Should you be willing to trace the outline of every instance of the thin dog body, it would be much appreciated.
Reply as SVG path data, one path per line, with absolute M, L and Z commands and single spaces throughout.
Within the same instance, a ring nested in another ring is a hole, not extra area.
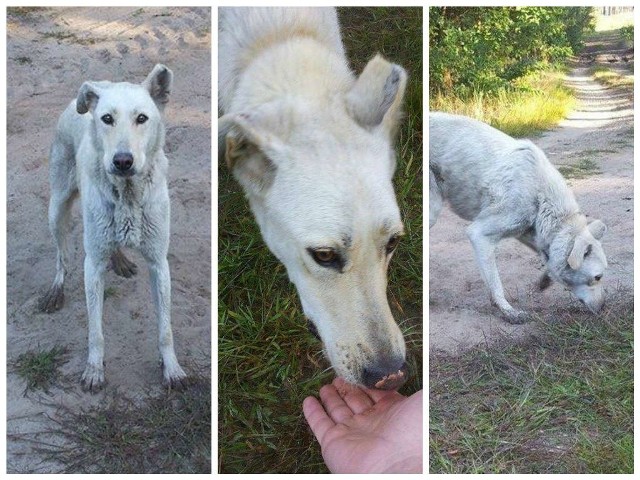
M 219 41 L 219 100 L 223 115 L 219 120 L 219 151 L 245 192 L 266 244 L 284 265 L 299 294 L 304 312 L 314 325 L 335 371 L 349 382 L 382 389 L 396 389 L 406 380 L 405 345 L 403 336 L 392 316 L 386 295 L 388 265 L 403 228 L 391 181 L 395 168 L 393 137 L 398 125 L 407 76 L 403 69 L 376 55 L 357 79 L 347 64 L 335 9 L 319 8 L 232 8 L 220 10 Z
M 42 311 L 50 312 L 61 309 L 64 299 L 64 282 L 68 264 L 66 238 L 69 228 L 70 208 L 80 194 L 84 233 L 84 280 L 88 319 L 88 360 L 82 379 L 83 388 L 92 392 L 101 389 L 104 383 L 104 342 L 102 325 L 105 272 L 110 261 L 116 274 L 127 277 L 136 273 L 137 267 L 123 255 L 122 247 L 138 248 L 148 264 L 159 331 L 159 346 L 165 384 L 172 387 L 181 387 L 186 377 L 175 356 L 171 323 L 171 287 L 168 260 L 170 205 L 166 177 L 168 162 L 163 150 L 165 131 L 161 114 L 168 99 L 173 79 L 172 71 L 163 65 L 157 65 L 142 84 L 99 82 L 84 82 L 77 95 L 60 117 L 50 154 L 50 175 L 51 195 L 49 207 L 49 225 L 57 247 L 57 267 L 54 283 L 41 302 Z
M 539 253 L 547 268 L 539 283 L 540 290 L 547 288 L 553 280 L 568 288 L 593 313 L 600 312 L 605 300 L 602 278 L 607 267 L 607 260 L 600 241 L 607 228 L 599 219 L 588 222 L 562 176 L 538 147 L 526 140 L 517 140 L 484 123 L 465 117 L 432 111 L 429 117 L 429 137 L 430 227 L 434 225 L 444 203 L 447 202 L 458 216 L 471 222 L 467 230 L 482 277 L 490 291 L 491 299 L 510 323 L 521 323 L 529 319 L 530 315 L 511 306 L 506 299 L 496 265 L 495 250 L 499 241 L 512 236 Z

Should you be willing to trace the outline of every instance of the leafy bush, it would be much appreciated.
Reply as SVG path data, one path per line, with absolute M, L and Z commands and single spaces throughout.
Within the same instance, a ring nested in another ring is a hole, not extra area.
M 487 93 L 494 93 L 506 88 L 513 88 L 515 80 L 537 69 L 540 65 L 557 62 L 571 55 L 581 48 L 582 35 L 593 28 L 593 8 L 589 7 L 429 7 L 430 94 L 450 93 L 463 97 L 471 95 L 478 90 Z

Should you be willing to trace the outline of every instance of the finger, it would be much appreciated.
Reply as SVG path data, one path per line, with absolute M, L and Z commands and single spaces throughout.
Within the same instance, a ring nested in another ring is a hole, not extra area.
M 347 391 L 344 386 L 356 388 L 370 399 L 371 403 L 369 407 L 379 402 L 384 399 L 391 399 L 395 400 L 404 398 L 404 396 L 393 390 L 385 390 L 371 389 L 364 387 L 356 387 L 353 385 L 348 383 L 340 377 L 333 380 L 333 384 L 341 393 L 343 388 L 346 393 Z
M 335 423 L 344 423 L 354 416 L 354 413 L 345 402 L 338 392 L 333 384 L 329 384 L 322 387 L 319 392 L 320 399 L 324 408 L 327 413 Z
M 332 382 L 338 393 L 342 398 L 346 404 L 354 414 L 360 414 L 370 409 L 374 405 L 374 401 L 372 399 L 367 393 L 357 386 L 349 384 L 342 378 L 338 377 Z
M 372 400 L 376 404 L 383 400 L 399 400 L 405 397 L 394 390 L 385 390 L 371 389 L 364 387 L 363 390 Z
M 317 399 L 311 396 L 303 400 L 303 411 L 305 418 L 318 442 L 322 445 L 326 434 L 331 428 L 335 427 L 335 423 L 327 414 L 323 407 Z

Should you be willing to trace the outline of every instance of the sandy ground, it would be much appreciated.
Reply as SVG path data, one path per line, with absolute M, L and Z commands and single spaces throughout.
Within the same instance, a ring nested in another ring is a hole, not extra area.
M 596 161 L 599 173 L 581 179 L 568 180 L 581 208 L 591 219 L 601 218 L 609 228 L 602 242 L 610 264 L 606 274 L 606 290 L 610 299 L 624 291 L 631 295 L 633 284 L 633 98 L 629 91 L 605 88 L 588 77 L 588 64 L 578 62 L 566 81 L 575 90 L 579 101 L 575 111 L 555 129 L 533 140 L 555 165 L 574 165 L 585 159 Z M 490 304 L 488 292 L 473 258 L 473 251 L 465 233 L 466 223 L 448 209 L 444 209 L 437 222 L 430 231 L 429 248 L 429 344 L 430 352 L 440 351 L 452 353 L 480 344 L 506 338 L 520 338 L 535 330 L 535 322 L 523 325 L 511 325 L 502 320 L 497 309 Z M 540 293 L 535 286 L 542 272 L 542 262 L 535 254 L 515 240 L 504 240 L 498 248 L 498 267 L 508 298 L 516 308 L 524 308 L 546 318 L 556 311 L 585 308 L 560 286 L 555 285 Z M 619 55 L 625 48 L 614 41 L 604 52 L 601 45 L 597 61 L 611 68 L 624 70 L 625 66 Z M 616 63 L 608 63 L 608 59 L 617 59 Z M 594 49 L 587 46 L 587 53 Z
M 79 384 L 87 353 L 86 313 L 83 286 L 82 225 L 76 204 L 70 247 L 70 270 L 65 291 L 66 303 L 62 310 L 51 315 L 38 312 L 37 303 L 54 278 L 55 252 L 47 227 L 47 208 L 49 195 L 47 154 L 58 115 L 75 96 L 84 79 L 141 82 L 157 62 L 165 64 L 174 71 L 174 87 L 165 114 L 167 127 L 166 152 L 170 162 L 169 184 L 172 207 L 170 265 L 172 275 L 173 327 L 177 355 L 185 370 L 209 372 L 211 359 L 211 212 L 211 21 L 209 8 L 89 8 L 22 9 L 10 12 L 7 19 L 7 315 L 7 353 L 9 369 L 7 385 L 8 472 L 46 472 L 55 466 L 40 463 L 28 440 L 42 439 L 33 433 L 46 429 L 47 416 L 56 416 L 56 405 L 84 408 L 101 404 L 117 390 L 133 398 L 160 392 L 161 373 L 157 348 L 157 329 L 150 297 L 149 281 L 142 257 L 135 251 L 128 255 L 141 267 L 135 279 L 122 279 L 109 271 L 106 281 L 109 293 L 104 307 L 104 319 L 107 385 L 104 392 L 94 395 L 82 393 Z M 47 350 L 58 344 L 69 348 L 69 361 L 64 365 L 62 387 L 52 389 L 49 396 L 30 393 L 24 397 L 25 383 L 10 368 L 20 354 L 32 350 Z

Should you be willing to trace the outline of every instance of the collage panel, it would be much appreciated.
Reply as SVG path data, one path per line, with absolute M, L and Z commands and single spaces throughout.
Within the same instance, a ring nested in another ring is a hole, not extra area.
M 219 8 L 218 91 L 219 98 L 218 287 L 218 467 L 220 473 L 420 472 L 422 468 L 422 277 L 422 44 L 423 8 L 344 8 Z
M 634 105 L 634 7 L 469 7 L 429 6 L 429 472 L 434 473 L 632 473 L 634 445 L 633 285 Z
M 211 8 L 151 7 L 11 7 L 6 10 L 7 162 L 7 324 L 6 471 L 10 473 L 211 473 L 211 91 Z

